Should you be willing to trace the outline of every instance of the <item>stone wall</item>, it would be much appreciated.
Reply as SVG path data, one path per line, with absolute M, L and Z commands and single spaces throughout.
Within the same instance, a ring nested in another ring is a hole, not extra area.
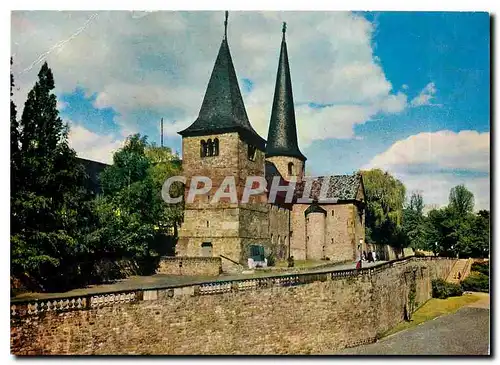
M 286 180 L 290 180 L 290 176 L 296 176 L 298 181 L 302 180 L 304 176 L 304 161 L 294 157 L 284 156 L 275 156 L 271 157 L 268 157 L 267 160 L 275 165 L 277 169 L 282 176 Z M 289 163 L 293 163 L 292 172 L 294 174 L 290 175 L 288 168 Z
M 324 219 L 324 229 L 320 218 L 313 221 L 306 228 L 306 219 L 303 212 L 308 208 L 309 204 L 294 204 L 292 212 L 292 228 L 293 232 L 292 236 L 291 245 L 292 254 L 294 258 L 299 260 L 328 258 L 331 262 L 337 262 L 354 261 L 356 257 L 356 249 L 360 239 L 364 240 L 362 250 L 366 250 L 364 231 L 364 214 L 360 215 L 357 206 L 351 203 L 340 203 L 336 204 L 319 204 L 327 213 Z M 320 240 L 317 236 L 315 241 L 311 239 L 311 231 L 314 237 L 324 231 L 324 239 Z M 317 242 L 315 247 L 310 247 Z M 309 241 L 306 240 L 309 235 Z
M 357 271 L 353 270 L 298 274 L 224 282 L 211 282 L 183 286 L 94 295 L 77 298 L 62 298 L 51 303 L 51 311 L 46 312 L 47 302 L 38 301 L 36 305 L 19 302 L 11 304 L 11 352 L 16 355 L 65 354 L 313 354 L 334 353 L 343 348 L 373 341 L 380 335 L 403 320 L 405 310 L 413 310 L 430 298 L 431 290 L 430 282 L 433 278 L 446 276 L 456 260 L 441 258 L 408 258 Z
M 177 275 L 198 276 L 218 276 L 222 271 L 221 257 L 161 257 L 156 273 L 159 274 Z
M 288 254 L 290 242 L 290 214 L 291 214 L 290 210 L 274 205 L 269 205 L 269 229 L 271 248 L 278 259 L 283 260 L 288 258 Z
M 325 222 L 326 218 L 324 213 L 320 212 L 312 212 L 305 217 L 306 221 L 306 246 L 307 258 L 312 259 L 320 259 L 324 258 L 325 244 Z
M 308 208 L 308 204 L 295 204 L 292 206 L 291 219 L 291 225 L 292 229 L 291 236 L 291 256 L 293 256 L 295 260 L 305 260 L 307 256 L 306 251 L 306 224 L 304 212 Z

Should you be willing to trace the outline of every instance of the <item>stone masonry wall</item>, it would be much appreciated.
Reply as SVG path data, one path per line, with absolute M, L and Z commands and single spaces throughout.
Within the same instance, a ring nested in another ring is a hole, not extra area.
M 373 341 L 381 334 L 402 321 L 406 308 L 414 309 L 430 298 L 431 291 L 430 282 L 433 278 L 446 276 L 454 263 L 454 259 L 410 258 L 359 271 L 301 274 L 218 283 L 208 283 L 182 287 L 148 290 L 105 296 L 87 297 L 77 303 L 88 309 L 76 309 L 27 314 L 21 303 L 11 309 L 11 352 L 16 355 L 65 354 L 281 354 L 331 354 L 343 348 Z M 413 289 L 415 300 L 408 299 Z
M 308 204 L 294 204 L 292 212 L 292 230 L 293 230 L 291 247 L 294 258 L 299 260 L 328 258 L 332 262 L 337 262 L 354 261 L 356 256 L 356 249 L 360 238 L 362 238 L 364 244 L 364 225 L 361 220 L 365 217 L 358 214 L 358 208 L 352 203 L 342 203 L 340 204 L 323 204 L 319 205 L 328 212 L 325 218 L 324 236 L 324 251 L 322 247 L 310 248 L 307 251 L 312 252 L 323 252 L 323 254 L 314 254 L 314 257 L 306 256 L 306 220 L 303 212 L 308 208 Z M 317 233 L 323 229 L 318 221 L 318 227 L 310 226 L 308 231 Z M 307 245 L 314 243 L 310 239 Z
M 275 156 L 273 157 L 268 157 L 267 160 L 275 165 L 278 170 L 285 180 L 289 180 L 291 176 L 296 176 L 298 181 L 302 181 L 304 174 L 304 162 L 298 158 L 286 156 Z M 288 175 L 288 164 L 291 162 L 293 165 L 293 175 Z
M 290 239 L 289 221 L 291 212 L 287 209 L 274 205 L 269 205 L 269 229 L 271 245 L 274 253 L 278 259 L 283 260 L 288 258 L 289 241 Z
M 292 228 L 291 237 L 291 256 L 293 256 L 295 260 L 305 260 L 307 256 L 306 255 L 306 224 L 304 212 L 308 208 L 308 204 L 294 204 L 292 208 L 291 217 L 291 224 Z
M 179 230 L 179 238 L 176 249 L 176 256 L 201 256 L 201 246 L 202 242 L 209 242 L 213 245 L 212 256 L 223 255 L 231 260 L 223 260 L 223 270 L 229 270 L 235 266 L 233 261 L 246 265 L 248 254 L 248 245 L 253 244 L 262 244 L 270 250 L 268 227 L 268 212 L 267 201 L 265 192 L 251 197 L 249 203 L 240 203 L 245 185 L 247 176 L 264 176 L 265 153 L 257 149 L 253 160 L 248 159 L 248 145 L 239 137 L 238 133 L 226 133 L 222 134 L 183 138 L 183 174 L 187 178 L 185 195 L 187 196 L 191 177 L 196 176 L 208 176 L 212 181 L 212 188 L 209 193 L 204 196 L 197 196 L 193 203 L 185 203 L 184 220 Z M 234 177 L 237 194 L 238 202 L 232 202 L 227 198 L 223 198 L 216 203 L 211 202 L 217 190 L 226 177 Z M 219 138 L 219 155 L 200 158 L 200 141 Z
M 324 258 L 325 230 L 325 214 L 318 212 L 308 214 L 306 218 L 306 250 L 308 259 L 312 259 L 319 260 Z
M 157 274 L 179 275 L 198 276 L 218 276 L 222 271 L 221 257 L 162 257 L 160 260 L 159 265 L 156 271 Z
M 322 205 L 323 209 L 327 210 L 326 225 L 325 252 L 325 256 L 334 262 L 355 261 L 355 252 L 359 239 L 356 235 L 356 222 L 357 214 L 355 213 L 356 209 L 353 204 L 335 204 L 331 205 Z

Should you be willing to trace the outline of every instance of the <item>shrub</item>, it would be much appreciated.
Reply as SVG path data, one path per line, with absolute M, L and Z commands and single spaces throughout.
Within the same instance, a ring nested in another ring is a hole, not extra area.
M 489 277 L 481 272 L 472 272 L 468 277 L 461 281 L 461 287 L 463 291 L 487 292 L 489 292 Z
M 449 283 L 442 279 L 433 279 L 432 282 L 432 297 L 434 298 L 445 299 L 451 296 L 462 296 L 463 291 L 460 285 L 458 284 Z
M 483 274 L 487 276 L 489 276 L 489 262 L 474 262 L 471 267 L 471 271 L 475 271 Z
M 271 253 L 266 257 L 267 259 L 267 266 L 275 266 L 276 260 L 275 254 Z
M 423 252 L 419 251 L 415 251 L 415 252 L 414 256 L 417 257 L 424 257 L 426 256 Z

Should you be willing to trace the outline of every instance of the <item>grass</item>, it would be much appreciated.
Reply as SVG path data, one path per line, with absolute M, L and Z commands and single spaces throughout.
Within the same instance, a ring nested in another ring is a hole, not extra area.
M 388 336 L 398 332 L 404 330 L 414 327 L 426 321 L 431 320 L 439 316 L 456 312 L 460 308 L 484 298 L 488 294 L 478 293 L 469 294 L 455 297 L 450 297 L 446 299 L 441 299 L 433 298 L 429 300 L 412 315 L 411 322 L 403 321 L 385 333 L 384 333 L 382 337 Z

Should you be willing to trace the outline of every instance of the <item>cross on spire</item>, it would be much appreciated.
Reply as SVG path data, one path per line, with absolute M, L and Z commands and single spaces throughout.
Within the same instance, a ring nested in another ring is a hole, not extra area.
M 225 28 L 224 33 L 224 38 L 227 39 L 227 33 L 228 17 L 228 11 L 225 11 L 225 15 L 224 28 Z
M 283 34 L 283 39 L 285 39 L 286 27 L 286 22 L 283 22 L 282 32 Z

